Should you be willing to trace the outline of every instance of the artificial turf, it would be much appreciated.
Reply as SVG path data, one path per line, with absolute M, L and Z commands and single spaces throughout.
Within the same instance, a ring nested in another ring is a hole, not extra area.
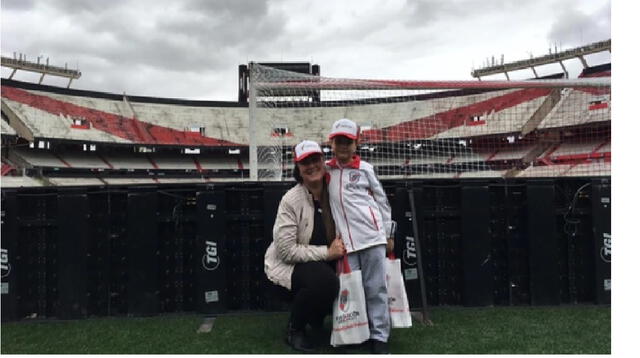
M 212 330 L 207 333 L 196 333 L 204 318 L 197 315 L 176 315 L 141 318 L 96 318 L 73 321 L 25 321 L 1 323 L 1 354 L 141 354 L 223 354 L 227 353 L 248 354 L 297 353 L 284 344 L 284 329 L 287 319 L 286 313 L 247 313 L 243 314 L 227 314 L 216 317 Z M 416 322 L 410 329 L 393 329 L 389 345 L 391 352 L 401 354 L 611 354 L 611 311 L 609 306 L 571 305 L 572 306 L 466 308 L 462 307 L 432 307 L 429 312 L 434 326 L 426 326 Z M 333 348 L 328 346 L 318 349 L 318 353 L 369 353 L 366 349 L 360 346 Z M 328 319 L 324 322 L 328 332 L 330 323 Z

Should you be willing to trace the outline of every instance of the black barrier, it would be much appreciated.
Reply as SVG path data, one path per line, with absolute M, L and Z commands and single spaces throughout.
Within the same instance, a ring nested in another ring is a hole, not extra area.
M 510 295 L 509 272 L 508 268 L 509 262 L 509 247 L 507 219 L 507 208 L 506 206 L 508 190 L 506 185 L 493 185 L 488 188 L 489 192 L 489 237 L 491 249 L 491 258 L 490 262 L 492 269 L 493 280 L 492 284 L 493 294 L 493 303 L 496 305 L 506 305 L 510 304 Z
M 227 240 L 234 240 L 235 238 L 225 236 L 226 230 L 225 208 L 226 200 L 226 195 L 223 187 L 213 189 L 215 190 L 198 192 L 196 197 L 197 202 L 198 228 L 192 257 L 193 261 L 195 295 L 194 300 L 196 311 L 209 314 L 224 312 L 232 299 L 228 294 L 226 274 L 230 265 L 229 254 L 227 248 Z
M 529 245 L 528 215 L 527 186 L 523 185 L 519 187 L 505 186 L 505 224 L 504 229 L 507 242 L 508 258 L 507 272 L 509 279 L 508 287 L 509 293 L 509 304 L 514 305 L 531 304 L 530 286 Z
M 131 315 L 152 315 L 157 313 L 159 309 L 158 255 L 157 226 L 157 194 L 154 190 L 149 192 L 136 192 L 128 194 L 127 219 L 127 232 L 125 245 L 127 254 L 126 258 L 127 266 L 127 313 Z
M 57 254 L 56 243 L 57 218 L 57 193 L 49 190 L 32 192 L 20 191 L 16 198 L 16 206 L 18 229 L 16 233 L 17 253 L 15 260 L 16 283 L 17 318 L 41 318 L 54 316 L 54 306 L 57 300 L 57 266 L 56 262 Z
M 189 263 L 191 259 L 189 255 L 193 252 L 193 244 L 195 240 L 196 217 L 196 192 L 189 189 L 179 189 L 177 190 L 159 190 L 157 211 L 158 215 L 158 241 L 159 261 L 158 265 L 159 283 L 159 312 L 174 312 L 188 310 L 193 310 L 193 269 Z
M 60 319 L 72 319 L 83 318 L 87 316 L 87 294 L 88 278 L 87 274 L 88 248 L 87 242 L 90 238 L 88 234 L 88 225 L 89 207 L 86 193 L 82 190 L 64 190 L 58 194 L 58 218 L 57 263 L 57 287 L 58 301 L 56 305 L 55 314 Z
M 264 253 L 272 240 L 272 228 L 280 198 L 294 183 L 216 183 L 218 184 L 84 188 L 44 188 L 2 189 L 2 321 L 29 318 L 77 318 L 97 316 L 146 315 L 188 311 L 209 314 L 238 310 L 288 310 L 290 296 L 269 282 L 264 275 Z M 400 258 L 411 309 L 418 310 L 426 302 L 430 305 L 532 305 L 567 303 L 610 303 L 610 259 L 611 255 L 610 218 L 610 181 L 600 179 L 573 178 L 541 180 L 474 180 L 384 181 L 384 186 L 392 206 L 392 214 L 398 225 L 396 236 L 396 256 Z M 409 188 L 414 194 L 415 213 L 410 209 Z M 419 245 L 423 268 L 419 273 L 417 262 Z M 425 294 L 421 293 L 419 274 L 424 276 Z M 419 235 L 414 235 L 414 223 Z
M 432 276 L 433 280 L 427 280 L 427 294 L 430 302 L 440 305 L 456 305 L 461 304 L 462 288 L 462 263 L 460 254 L 461 236 L 461 187 L 459 183 L 451 184 L 444 183 L 436 185 L 423 185 L 423 196 L 420 204 L 423 208 L 423 226 L 420 230 L 423 242 L 423 251 L 425 258 L 427 272 L 426 277 Z
M 408 298 L 410 304 L 410 308 L 415 309 L 422 307 L 421 300 L 421 291 L 418 275 L 417 253 L 416 246 L 416 238 L 413 232 L 413 217 L 409 201 L 409 196 L 407 187 L 399 186 L 395 190 L 395 207 L 392 208 L 392 216 L 397 223 L 397 229 L 395 241 L 395 252 L 398 258 L 401 258 L 401 266 Z
M 489 231 L 490 227 L 490 217 L 489 188 L 485 185 L 462 186 L 461 203 L 462 228 L 461 257 L 463 264 L 463 288 L 462 301 L 465 306 L 485 306 L 493 304 L 493 292 L 491 243 Z
M 105 192 L 100 192 L 96 193 L 87 193 L 89 205 L 88 215 L 87 259 L 86 275 L 87 283 L 87 314 L 90 316 L 106 316 L 111 314 L 110 309 L 110 284 L 112 280 L 110 273 L 110 263 L 112 255 L 110 241 L 110 233 L 111 229 L 110 220 L 110 206 L 111 196 Z
M 555 187 L 556 205 L 556 223 L 557 227 L 559 256 L 560 263 L 561 301 L 565 303 L 594 302 L 595 298 L 595 259 L 593 255 L 594 247 L 594 217 L 591 181 L 573 181 L 571 182 L 556 183 Z
M 554 201 L 554 188 L 552 182 L 540 182 L 528 186 L 527 198 L 529 237 L 529 254 L 531 305 L 555 305 L 561 303 L 560 294 L 560 284 L 559 263 L 556 224 L 556 217 Z
M 227 198 L 227 210 L 225 214 L 227 226 L 227 258 L 229 262 L 226 273 L 228 295 L 234 299 L 228 302 L 228 309 L 241 309 L 246 310 L 259 309 L 262 304 L 263 288 L 263 257 L 257 257 L 256 248 L 264 246 L 264 201 L 263 197 L 264 191 L 262 187 L 248 184 L 242 186 L 227 188 L 226 194 Z
M 122 315 L 128 313 L 128 298 L 127 293 L 129 270 L 127 261 L 131 259 L 127 247 L 128 238 L 127 233 L 129 211 L 128 208 L 128 198 L 129 190 L 124 189 L 109 193 L 107 198 L 108 214 L 108 227 L 107 225 L 109 254 L 108 270 L 109 284 L 108 293 L 108 309 L 109 315 Z
M 611 304 L 611 256 L 612 252 L 611 227 L 611 187 L 608 181 L 602 180 L 593 180 L 592 185 L 593 225 L 595 253 L 595 302 L 601 304 Z
M 18 256 L 17 245 L 17 232 L 18 226 L 16 220 L 16 192 L 2 192 L 1 231 L 2 240 L 0 250 L 1 293 L 1 309 L 2 321 L 8 321 L 17 319 L 17 293 L 19 281 L 17 280 L 18 268 L 16 264 L 16 257 Z

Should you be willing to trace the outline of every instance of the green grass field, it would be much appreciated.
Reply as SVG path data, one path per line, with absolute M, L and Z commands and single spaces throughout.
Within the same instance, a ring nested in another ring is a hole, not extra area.
M 196 333 L 204 318 L 196 315 L 168 316 L 143 318 L 105 318 L 74 321 L 29 321 L 1 323 L 1 354 L 87 354 L 140 354 L 221 354 L 228 353 L 249 354 L 296 353 L 284 344 L 284 329 L 287 319 L 286 313 L 256 313 L 252 314 L 223 315 L 216 318 L 213 328 L 210 333 Z M 409 329 L 393 329 L 390 341 L 391 353 L 403 354 L 611 354 L 611 311 L 609 306 L 577 306 L 533 307 L 494 307 L 484 308 L 434 307 L 429 311 L 434 326 L 415 325 Z M 327 347 L 319 349 L 319 353 L 369 353 L 362 347 L 336 348 Z

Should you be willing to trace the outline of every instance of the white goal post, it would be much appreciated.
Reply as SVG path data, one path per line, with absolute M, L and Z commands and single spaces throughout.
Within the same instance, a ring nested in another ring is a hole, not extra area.
M 359 155 L 374 165 L 379 176 L 384 179 L 510 177 L 610 176 L 611 146 L 611 94 L 609 77 L 518 81 L 410 81 L 330 78 L 286 71 L 251 63 L 249 103 L 250 171 L 251 180 L 272 181 L 290 180 L 292 176 L 292 146 L 305 139 L 317 141 L 323 146 L 328 160 L 332 155 L 327 137 L 333 121 L 348 117 L 360 126 Z

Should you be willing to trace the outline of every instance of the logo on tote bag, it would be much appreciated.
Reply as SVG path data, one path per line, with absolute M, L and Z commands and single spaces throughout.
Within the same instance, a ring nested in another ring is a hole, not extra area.
M 348 310 L 349 302 L 348 298 L 349 294 L 349 290 L 345 289 L 340 292 L 339 301 L 339 306 L 340 310 L 344 312 Z

